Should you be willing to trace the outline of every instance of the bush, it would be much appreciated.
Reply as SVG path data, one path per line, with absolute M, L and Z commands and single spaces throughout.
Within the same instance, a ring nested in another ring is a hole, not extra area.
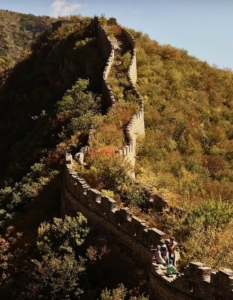
M 101 190 L 102 195 L 112 198 L 114 198 L 114 192 L 109 190 L 103 190 L 105 189 Z
M 120 299 L 123 300 L 127 298 L 127 299 L 134 300 L 148 300 L 149 298 L 143 295 L 135 296 L 130 296 L 130 298 L 127 297 L 129 297 L 129 293 L 127 289 L 125 288 L 123 284 L 120 284 L 116 289 L 108 290 L 105 288 L 106 289 L 102 291 L 100 297 L 101 300 L 116 300 Z M 131 293 L 132 295 L 132 290 Z
M 105 189 L 115 191 L 127 181 L 129 180 L 129 175 L 133 170 L 133 169 L 130 163 L 124 160 L 121 156 L 106 157 L 101 157 L 97 155 L 93 154 L 88 160 L 89 169 L 85 170 L 83 176 L 91 186 L 100 189 Z
M 120 193 L 119 191 L 122 200 L 124 201 L 127 206 L 131 206 L 131 205 L 135 206 L 139 206 L 143 204 L 144 200 L 142 196 L 141 187 L 137 185 L 132 181 L 128 181 L 126 185 L 126 183 L 121 186 L 120 189 Z
M 91 92 L 87 92 L 88 84 L 89 86 L 89 81 L 84 79 L 79 79 L 72 87 L 72 89 L 67 91 L 65 95 L 63 96 L 62 100 L 57 102 L 57 106 L 58 112 L 61 112 L 67 110 L 71 110 L 76 109 L 79 115 L 85 114 L 89 112 L 91 110 L 97 111 L 98 110 L 100 106 L 99 104 L 100 100 L 95 101 L 95 100 Z
M 201 223 L 205 229 L 206 230 L 207 230 L 209 226 L 214 226 L 214 228 L 218 229 L 228 224 L 232 221 L 233 217 L 233 204 L 228 202 L 224 202 L 220 200 L 222 199 L 216 200 L 214 200 L 210 199 L 212 200 L 208 200 L 201 203 L 196 207 L 192 210 L 185 221 L 187 224 L 193 228 L 195 228 L 196 225 Z

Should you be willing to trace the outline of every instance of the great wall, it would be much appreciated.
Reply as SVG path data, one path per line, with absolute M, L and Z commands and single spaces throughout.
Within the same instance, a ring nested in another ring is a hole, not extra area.
M 73 169 L 73 159 L 72 155 L 67 153 L 64 174 L 64 182 L 61 203 L 61 214 L 75 215 L 78 210 L 89 220 L 90 227 L 98 226 L 111 233 L 114 238 L 121 243 L 130 248 L 133 254 L 139 257 L 144 264 L 146 271 L 149 275 L 149 296 L 151 300 L 155 299 L 159 299 L 163 300 L 172 298 L 182 300 L 194 299 L 219 300 L 228 300 L 233 299 L 233 270 L 225 269 L 213 272 L 212 269 L 199 262 L 190 262 L 188 266 L 180 277 L 168 277 L 159 269 L 157 264 L 152 262 L 152 252 L 149 250 L 152 244 L 158 244 L 167 235 L 156 228 L 149 228 L 144 221 L 133 215 L 127 207 L 121 208 L 117 208 L 116 201 L 106 196 L 104 196 L 97 190 L 90 188 L 86 183 Z M 127 144 L 123 149 L 119 150 L 118 154 L 122 155 L 130 160 L 134 165 L 136 152 L 136 141 L 137 135 L 144 135 L 145 131 L 144 126 L 144 116 L 143 99 L 136 89 L 135 84 L 137 79 L 136 50 L 135 40 L 126 30 L 122 30 L 126 38 L 132 48 L 131 53 L 131 63 L 128 72 L 128 76 L 133 92 L 138 99 L 140 104 L 140 111 L 132 116 L 126 130 L 127 140 Z M 103 75 L 102 93 L 108 105 L 115 105 L 115 99 L 107 78 L 114 61 L 114 46 L 105 30 L 96 17 L 95 23 L 99 48 L 107 62 Z M 154 209 L 161 211 L 168 208 L 168 203 L 163 199 L 156 195 L 150 194 L 149 197 Z M 53 28 L 58 29 L 58 25 Z

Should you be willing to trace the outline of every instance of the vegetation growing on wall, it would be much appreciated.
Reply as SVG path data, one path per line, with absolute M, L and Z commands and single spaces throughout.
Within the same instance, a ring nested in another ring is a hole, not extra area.
M 128 142 L 125 132 L 126 127 L 133 114 L 139 110 L 139 105 L 138 100 L 134 95 L 133 90 L 128 78 L 128 70 L 131 63 L 132 50 L 122 29 L 113 17 L 106 21 L 103 16 L 100 20 L 104 26 L 109 38 L 114 48 L 114 58 L 111 63 L 109 72 L 105 72 L 105 79 L 110 86 L 114 96 L 114 103 L 108 110 L 107 114 L 99 118 L 99 122 L 91 133 L 89 143 L 89 151 L 85 155 L 85 167 L 77 167 L 77 172 L 82 175 L 90 186 L 100 190 L 104 190 L 105 194 L 112 195 L 114 199 L 118 201 L 120 205 L 138 206 L 143 202 L 141 194 L 140 188 L 129 175 L 133 173 L 133 169 L 129 162 L 121 157 L 116 157 L 116 152 Z
M 87 279 L 79 281 L 84 270 L 84 260 L 79 259 L 72 232 L 61 232 L 61 228 L 72 227 L 79 220 L 53 219 L 59 216 L 59 207 L 64 153 L 68 150 L 74 153 L 87 143 L 89 129 L 91 124 L 96 127 L 85 169 L 78 169 L 92 186 L 101 190 L 107 195 L 113 195 L 121 205 L 141 205 L 143 197 L 139 188 L 129 177 L 130 167 L 119 158 L 111 156 L 124 142 L 123 128 L 137 108 L 136 102 L 131 96 L 125 74 L 129 61 L 129 53 L 117 58 L 121 63 L 110 75 L 109 81 L 119 104 L 105 116 L 101 116 L 101 84 L 104 62 L 97 47 L 94 27 L 90 18 L 84 18 L 75 28 L 69 27 L 61 28 L 53 33 L 46 32 L 35 38 L 30 50 L 15 67 L 0 88 L 0 136 L 1 140 L 0 155 L 0 186 L 1 250 L 2 298 L 11 299 L 23 292 L 22 299 L 26 299 L 32 293 L 44 299 L 53 293 L 55 299 L 61 294 L 69 299 L 81 293 L 81 285 L 88 286 Z M 165 231 L 179 238 L 187 250 L 184 254 L 184 264 L 191 259 L 201 260 L 216 268 L 223 266 L 232 267 L 232 198 L 233 180 L 232 139 L 233 135 L 232 102 L 233 75 L 231 71 L 219 69 L 188 55 L 185 50 L 179 50 L 168 45 L 161 46 L 141 33 L 132 31 L 137 43 L 138 89 L 144 97 L 145 106 L 146 138 L 140 142 L 136 168 L 137 180 L 157 191 L 168 196 L 171 205 L 187 209 L 182 218 L 177 218 L 176 214 L 150 215 L 152 222 L 156 220 Z M 21 19 L 23 26 L 34 34 L 42 28 L 32 17 L 20 14 L 15 20 Z M 2 69 L 17 62 L 18 57 L 15 52 L 6 58 L 2 42 L 0 48 Z M 116 34 L 115 19 L 108 21 L 110 35 Z M 24 32 L 27 43 L 18 46 L 18 50 L 28 49 L 29 32 Z M 112 297 L 115 292 L 105 290 L 100 297 Z M 53 266 L 59 274 L 59 284 L 51 272 Z M 37 21 L 46 24 L 52 20 L 42 17 Z M 49 283 L 41 280 L 51 274 Z M 57 242 L 56 237 L 56 225 L 60 228 Z M 112 74 L 119 71 L 118 81 Z M 22 276 L 18 277 L 17 269 L 22 270 Z M 64 272 L 72 279 L 67 282 Z M 4 17 L 0 26 L 4 27 Z M 38 237 L 36 232 L 39 226 Z

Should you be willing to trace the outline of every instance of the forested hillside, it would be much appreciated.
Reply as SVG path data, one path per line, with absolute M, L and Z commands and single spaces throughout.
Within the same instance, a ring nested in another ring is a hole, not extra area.
M 76 299 L 81 297 L 85 299 L 97 299 L 103 290 L 101 298 L 108 297 L 113 293 L 121 295 L 127 295 L 127 289 L 122 285 L 115 291 L 104 290 L 105 287 L 116 288 L 123 278 L 128 287 L 134 288 L 139 285 L 140 279 L 135 275 L 135 282 L 129 282 L 130 275 L 129 260 L 122 262 L 123 268 L 116 270 L 112 277 L 106 272 L 117 263 L 113 258 L 116 254 L 113 250 L 110 254 L 104 245 L 95 246 L 95 233 L 88 233 L 86 219 L 80 214 L 75 218 L 60 219 L 60 202 L 62 186 L 62 173 L 65 151 L 75 151 L 86 144 L 90 126 L 95 118 L 102 115 L 101 88 L 102 76 L 105 63 L 97 46 L 95 27 L 91 18 L 83 18 L 76 16 L 76 26 L 61 28 L 53 33 L 49 30 L 41 33 L 33 40 L 28 53 L 20 60 L 3 79 L 0 91 L 0 135 L 2 140 L 0 150 L 1 163 L 0 180 L 1 184 L 0 197 L 0 214 L 1 230 L 0 249 L 1 299 Z
M 215 67 L 210 67 L 206 62 L 202 62 L 193 57 L 189 56 L 185 50 L 179 50 L 169 45 L 160 46 L 155 42 L 150 40 L 145 36 L 138 34 L 137 43 L 138 72 L 139 74 L 138 87 L 141 93 L 145 96 L 147 137 L 139 157 L 143 161 L 138 165 L 140 174 L 140 166 L 157 175 L 153 178 L 148 178 L 149 172 L 144 180 L 157 182 L 153 185 L 159 189 L 166 188 L 185 197 L 192 197 L 196 201 L 203 197 L 220 197 L 226 201 L 232 194 L 232 134 L 233 130 L 232 113 L 232 91 L 233 74 L 231 70 L 222 70 Z
M 169 45 L 162 46 L 140 32 L 130 31 L 136 40 L 138 77 L 137 87 L 144 99 L 145 107 L 146 137 L 139 142 L 135 171 L 137 184 L 129 179 L 128 172 L 131 166 L 110 155 L 124 143 L 123 128 L 138 107 L 133 98 L 129 96 L 125 76 L 131 55 L 127 50 L 121 61 L 121 67 L 112 71 L 109 81 L 118 101 L 118 106 L 106 115 L 101 93 L 103 72 L 105 63 L 97 45 L 96 34 L 93 19 L 76 16 L 76 26 L 60 28 L 52 33 L 50 29 L 51 18 L 20 14 L 0 10 L 1 41 L 0 46 L 0 72 L 10 66 L 14 66 L 0 86 L 0 218 L 1 224 L 0 251 L 1 297 L 5 299 L 49 299 L 52 293 L 52 299 L 97 299 L 104 287 L 112 288 L 121 282 L 122 274 L 129 287 L 133 288 L 132 282 L 127 281 L 129 268 L 125 261 L 115 279 L 109 275 L 105 276 L 115 254 L 109 254 L 105 248 L 87 250 L 88 230 L 84 216 L 61 219 L 59 210 L 62 185 L 62 173 L 65 151 L 74 153 L 87 143 L 90 126 L 95 125 L 96 139 L 91 143 L 95 152 L 90 151 L 84 166 L 77 168 L 91 185 L 100 189 L 117 200 L 119 206 L 129 206 L 150 223 L 175 236 L 184 245 L 183 265 L 191 259 L 204 261 L 215 268 L 224 267 L 233 268 L 233 242 L 231 238 L 233 214 L 232 192 L 233 188 L 233 74 L 231 70 L 221 70 L 188 55 L 187 51 L 176 49 Z M 146 186 L 167 199 L 170 206 L 177 207 L 183 212 L 177 215 L 176 211 L 160 214 L 153 212 L 141 196 L 140 186 Z M 102 16 L 101 21 L 111 36 L 118 35 L 120 27 L 115 24 L 114 17 L 107 20 Z M 109 299 L 111 292 L 105 290 L 100 299 Z M 119 286 L 118 293 L 125 294 L 124 286 Z M 118 80 L 113 76 L 118 72 Z M 126 94 L 126 102 L 121 98 Z M 135 277 L 138 285 L 141 280 Z M 105 177 L 107 168 L 109 172 Z
M 30 49 L 30 44 L 33 38 L 35 38 L 37 34 L 47 30 L 51 31 L 51 23 L 56 19 L 45 16 L 41 16 L 37 17 L 31 14 L 26 14 L 11 12 L 13 11 L 0 10 L 0 73 L 4 68 L 13 66 L 15 62 L 19 61 L 21 56 L 27 55 L 27 54 Z
M 203 261 L 216 268 L 224 265 L 232 268 L 233 243 L 231 238 L 233 214 L 232 192 L 233 188 L 233 159 L 232 155 L 233 135 L 233 120 L 232 116 L 233 102 L 233 72 L 209 66 L 208 64 L 188 55 L 187 51 L 177 49 L 169 45 L 160 46 L 157 42 L 151 40 L 145 35 L 132 31 L 137 40 L 138 88 L 145 100 L 145 107 L 146 137 L 140 146 L 137 162 L 137 178 L 168 199 L 170 205 L 185 209 L 186 213 L 184 217 L 180 219 L 172 215 L 166 216 L 162 221 L 164 228 L 172 233 L 177 235 L 186 247 L 186 262 L 191 259 Z M 230 255 L 225 256 L 226 246 Z

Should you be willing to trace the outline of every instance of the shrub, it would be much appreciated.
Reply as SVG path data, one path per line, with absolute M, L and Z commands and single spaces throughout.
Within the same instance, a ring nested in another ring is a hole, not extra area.
M 65 216 L 65 219 L 58 218 L 54 218 L 52 223 L 47 222 L 41 223 L 38 229 L 38 237 L 37 246 L 41 254 L 51 253 L 51 249 L 52 250 L 58 253 L 71 253 L 76 247 L 81 245 L 84 241 L 87 234 L 88 234 L 89 230 L 86 226 L 87 222 L 86 218 L 79 212 L 76 217 Z
M 186 250 L 183 254 L 182 260 L 182 264 L 184 265 L 193 260 L 200 261 L 204 262 L 206 265 L 211 267 L 215 269 L 219 269 L 221 267 L 233 268 L 233 258 L 232 254 L 233 249 L 232 232 L 232 223 L 219 230 L 216 230 L 215 226 L 209 226 L 207 230 L 203 228 L 202 224 L 198 224 L 193 231 L 189 233 L 189 237 L 183 244 Z
M 92 156 L 88 158 L 88 163 L 89 169 L 85 170 L 83 175 L 87 182 L 91 184 L 91 186 L 96 188 L 103 189 L 111 190 L 115 191 L 118 188 L 123 185 L 123 183 L 129 180 L 129 175 L 132 171 L 132 167 L 130 163 L 124 160 L 121 156 L 106 157 L 101 157 L 92 153 Z
M 83 79 L 79 79 L 72 87 L 71 89 L 67 91 L 65 95 L 63 96 L 62 100 L 57 102 L 57 106 L 58 112 L 63 112 L 61 111 L 76 109 L 79 114 L 80 115 L 85 114 L 89 112 L 89 110 L 93 110 L 97 111 L 99 109 L 99 105 L 100 99 L 95 100 L 91 92 L 87 92 L 88 84 L 89 84 L 88 80 Z
M 114 192 L 109 190 L 103 190 L 105 189 L 101 190 L 102 195 L 107 196 L 111 198 L 114 198 Z
M 120 299 L 123 300 L 127 298 L 127 299 L 132 300 L 148 300 L 149 298 L 143 295 L 135 296 L 133 296 L 131 295 L 129 299 L 129 294 L 132 294 L 132 290 L 130 293 L 129 293 L 122 283 L 117 288 L 110 290 L 106 289 L 102 291 L 100 297 L 101 297 L 100 300 L 116 300 Z
M 124 201 L 127 206 L 131 206 L 131 205 L 135 206 L 139 206 L 143 204 L 144 200 L 142 196 L 141 187 L 137 185 L 132 181 L 128 181 L 126 185 L 126 183 L 122 185 L 121 185 L 120 189 L 120 193 L 119 191 L 122 200 Z
M 212 200 L 212 199 L 200 203 L 199 205 L 192 210 L 188 216 L 185 221 L 187 224 L 193 228 L 198 224 L 202 224 L 205 229 L 206 230 L 207 230 L 209 226 L 213 226 L 214 228 L 218 229 L 231 222 L 233 218 L 233 204 L 228 202 L 224 202 L 220 200 L 222 199 L 216 200 Z

